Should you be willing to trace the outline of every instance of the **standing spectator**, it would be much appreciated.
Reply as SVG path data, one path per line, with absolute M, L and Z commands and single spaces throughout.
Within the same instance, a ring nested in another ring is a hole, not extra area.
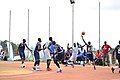
M 21 68 L 24 68 L 26 66 L 24 65 L 25 59 L 25 52 L 24 54 L 25 47 L 28 47 L 26 48 L 32 52 L 32 50 L 27 46 L 26 41 L 27 40 L 23 39 L 23 42 L 19 44 L 18 48 L 18 52 L 20 56 L 22 63 L 21 64 Z
M 116 58 L 118 61 L 118 68 L 114 68 L 112 67 L 111 69 L 114 74 L 114 70 L 117 69 L 119 70 L 119 74 L 120 72 L 120 42 L 119 40 L 119 44 L 116 46 L 114 51 L 113 52 L 113 58 L 116 52 Z
M 103 65 L 105 66 L 106 65 L 106 62 L 107 62 L 107 66 L 110 66 L 110 61 L 109 61 L 109 51 L 110 51 L 110 49 L 112 49 L 110 46 L 110 45 L 107 44 L 107 41 L 104 42 L 104 45 L 102 46 L 102 53 L 103 53 Z M 107 60 L 107 61 L 106 61 Z

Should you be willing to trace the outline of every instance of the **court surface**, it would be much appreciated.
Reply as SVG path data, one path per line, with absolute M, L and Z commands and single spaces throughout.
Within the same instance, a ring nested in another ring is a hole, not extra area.
M 66 67 L 65 66 L 61 64 L 61 66 L 63 70 L 63 72 L 61 73 L 57 73 L 56 71 L 57 69 L 54 63 L 52 61 L 51 65 L 52 71 L 46 71 L 46 64 L 45 62 L 41 62 L 40 66 L 41 70 L 42 71 L 33 71 L 31 70 L 33 65 L 33 62 L 25 62 L 26 67 L 24 69 L 20 68 L 20 63 L 22 62 L 18 61 L 0 61 L 0 80 L 120 80 L 120 73 L 117 72 L 119 71 L 115 71 L 115 73 L 112 73 L 111 71 L 111 67 L 103 67 L 97 66 L 96 68 L 98 69 L 94 70 L 92 65 L 88 65 L 84 67 L 80 65 L 75 65 L 75 66 L 73 69 L 70 65 Z

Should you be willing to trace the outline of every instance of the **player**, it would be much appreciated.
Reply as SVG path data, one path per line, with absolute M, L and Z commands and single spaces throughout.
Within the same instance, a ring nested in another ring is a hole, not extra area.
M 25 59 L 25 52 L 24 54 L 25 47 L 28 47 L 26 48 L 32 52 L 32 50 L 27 46 L 26 41 L 27 40 L 23 39 L 23 42 L 19 44 L 18 48 L 18 52 L 20 56 L 22 63 L 21 64 L 21 68 L 24 68 L 26 66 L 24 65 Z
M 116 58 L 118 61 L 118 68 L 116 68 L 112 67 L 111 69 L 114 74 L 114 70 L 117 69 L 119 70 L 119 74 L 120 72 L 120 42 L 119 40 L 119 44 L 116 46 L 114 51 L 113 52 L 113 56 L 114 56 L 116 52 Z
M 34 56 L 35 60 L 33 70 L 35 70 L 39 71 L 40 70 L 39 66 L 40 62 L 40 57 L 39 52 L 42 50 L 41 45 L 41 41 L 42 43 L 41 38 L 38 38 L 38 41 L 35 48 L 34 52 Z

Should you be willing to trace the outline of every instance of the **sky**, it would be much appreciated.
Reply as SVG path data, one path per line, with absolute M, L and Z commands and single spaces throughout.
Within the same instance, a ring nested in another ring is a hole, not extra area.
M 28 46 L 33 46 L 33 48 L 36 44 L 38 36 L 42 39 L 42 44 L 44 44 L 47 40 L 48 42 L 49 30 L 49 5 L 50 7 L 50 17 L 51 35 L 56 42 L 65 48 L 66 48 L 67 43 L 73 44 L 72 43 L 72 5 L 71 5 L 69 0 L 0 0 L 0 40 L 9 40 L 9 13 L 11 9 L 11 41 L 17 44 L 21 43 L 23 38 L 27 40 L 28 16 L 28 8 L 29 10 L 29 18 L 30 36 L 29 34 L 30 40 L 30 45 Z M 100 15 L 101 39 L 100 45 L 102 46 L 105 40 L 113 48 L 117 45 L 120 38 L 119 34 L 120 34 L 119 28 L 120 26 L 120 0 L 80 0 L 75 0 L 74 9 L 74 42 L 78 42 L 83 45 L 84 44 L 81 38 L 81 32 L 85 31 L 84 39 L 85 37 L 86 42 L 91 41 L 92 44 L 94 48 L 98 49 L 99 47 L 99 1 L 100 1 L 101 5 L 100 11 Z

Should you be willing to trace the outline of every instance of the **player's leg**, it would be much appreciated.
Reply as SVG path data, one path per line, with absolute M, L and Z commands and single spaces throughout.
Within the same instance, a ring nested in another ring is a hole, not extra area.
M 47 59 L 47 71 L 50 71 L 52 69 L 50 67 L 51 59 Z
M 54 62 L 56 65 L 58 69 L 57 72 L 62 72 L 62 69 L 61 69 L 57 59 L 53 58 Z
M 120 72 L 120 59 L 116 59 L 118 60 L 118 66 L 112 67 L 111 70 L 113 74 L 115 70 L 119 70 L 119 74 Z
M 22 63 L 21 64 L 21 68 L 24 68 L 26 66 L 24 64 L 25 60 L 25 56 L 24 52 L 19 52 L 20 54 L 21 59 Z
M 118 59 L 118 62 L 119 66 L 118 64 L 119 68 L 119 74 L 120 72 L 120 59 Z

